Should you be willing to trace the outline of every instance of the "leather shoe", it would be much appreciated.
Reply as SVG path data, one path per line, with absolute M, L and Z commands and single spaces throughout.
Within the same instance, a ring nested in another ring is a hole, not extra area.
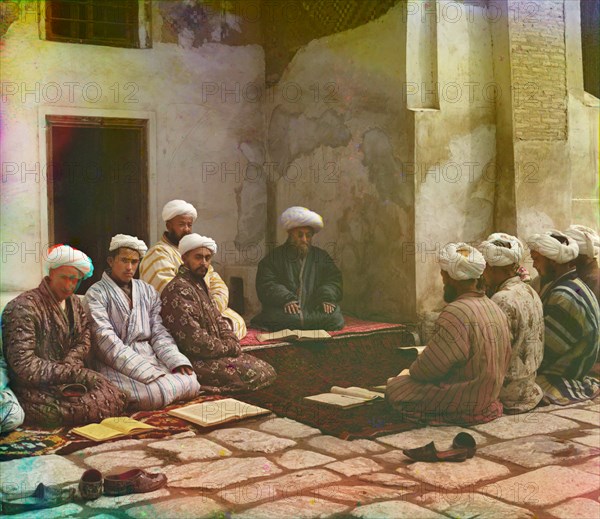
M 453 449 L 465 449 L 467 454 L 467 458 L 471 458 L 474 456 L 476 449 L 476 442 L 474 438 L 471 434 L 464 432 L 459 432 L 455 437 L 452 444 Z
M 167 477 L 161 473 L 149 473 L 140 469 L 133 469 L 122 473 L 106 476 L 104 480 L 104 494 L 108 496 L 118 496 L 136 493 L 144 493 L 154 491 L 166 485 L 167 481 Z
M 452 449 L 444 451 L 438 451 L 435 446 L 434 442 L 431 442 L 425 446 L 411 449 L 405 449 L 402 451 L 404 455 L 415 461 L 434 462 L 442 461 L 455 462 L 461 462 L 474 456 L 476 448 L 476 442 L 472 435 L 462 432 L 456 435 L 452 444 Z
M 78 487 L 79 487 L 79 491 L 83 499 L 88 500 L 93 500 L 97 499 L 102 495 L 103 487 L 103 477 L 100 471 L 93 469 L 89 469 L 84 472 L 80 479 Z

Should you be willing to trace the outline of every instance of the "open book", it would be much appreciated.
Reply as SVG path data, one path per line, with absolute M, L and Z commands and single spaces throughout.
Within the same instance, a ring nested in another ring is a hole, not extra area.
M 368 390 L 363 388 L 355 387 L 341 388 L 343 387 L 333 386 L 329 393 L 325 393 L 304 397 L 307 400 L 321 404 L 329 405 L 344 408 L 350 408 L 363 405 L 368 404 L 376 400 L 383 399 L 385 395 L 382 393 Z
M 217 400 L 194 404 L 168 411 L 168 414 L 184 419 L 204 427 L 212 426 L 249 417 L 270 413 L 272 411 L 260 407 L 231 398 Z
M 262 342 L 270 340 L 308 341 L 331 338 L 331 336 L 326 330 L 295 330 L 285 329 L 279 331 L 268 333 L 262 333 L 257 335 L 258 340 Z
M 103 441 L 116 438 L 140 433 L 150 429 L 157 429 L 155 427 L 128 417 L 111 417 L 103 420 L 99 424 L 95 423 L 79 427 L 72 428 L 70 431 L 86 438 L 96 441 Z

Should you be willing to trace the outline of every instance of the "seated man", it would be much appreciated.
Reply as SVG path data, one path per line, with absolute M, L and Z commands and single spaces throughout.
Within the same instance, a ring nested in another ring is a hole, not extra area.
M 172 200 L 165 205 L 162 212 L 162 216 L 167 228 L 160 241 L 150 248 L 140 264 L 140 278 L 153 286 L 160 294 L 167 283 L 175 277 L 182 262 L 178 247 L 181 238 L 191 233 L 193 223 L 197 217 L 196 209 L 190 204 L 182 200 Z M 233 330 L 238 339 L 245 337 L 247 333 L 246 323 L 240 315 L 228 307 L 229 301 L 229 291 L 227 286 L 220 276 L 211 265 L 207 272 L 205 281 L 208 288 L 210 297 Z
M 26 423 L 45 427 L 70 426 L 100 421 L 104 418 L 121 415 L 126 403 L 126 396 L 103 376 L 85 367 L 90 348 L 90 334 L 87 317 L 79 299 L 74 293 L 82 279 L 89 277 L 93 274 L 92 262 L 84 253 L 65 245 L 60 245 L 49 249 L 45 266 L 48 274 L 37 288 L 23 293 L 8 303 L 2 315 L 3 346 L 12 388 L 25 412 Z
M 256 279 L 256 289 L 263 311 L 252 320 L 252 324 L 260 328 L 275 331 L 284 329 L 325 330 L 338 330 L 344 327 L 344 319 L 338 302 L 342 299 L 342 278 L 341 273 L 327 252 L 312 245 L 313 236 L 323 228 L 322 216 L 303 207 L 291 207 L 282 213 L 280 221 L 289 235 L 286 243 L 276 248 L 260 261 Z
M 598 381 L 591 377 L 586 376 L 596 362 L 600 348 L 600 310 L 597 300 L 592 291 L 576 274 L 569 265 L 576 259 L 579 251 L 577 242 L 558 231 L 549 231 L 545 233 L 533 235 L 527 240 L 530 248 L 534 266 L 540 275 L 543 286 L 541 294 L 545 322 L 544 357 L 538 372 L 537 382 L 544 392 L 545 400 L 551 403 L 562 405 L 592 398 L 597 395 L 600 389 Z
M 576 269 L 577 275 L 593 292 L 600 304 L 600 268 L 598 264 L 598 257 L 600 250 L 600 236 L 591 228 L 580 225 L 571 225 L 565 232 L 566 235 L 577 243 L 579 248 L 579 254 L 572 264 Z
M 109 268 L 103 275 L 101 280 L 90 287 L 85 296 L 91 318 L 93 346 L 96 369 L 126 393 L 132 410 L 150 410 L 159 409 L 173 402 L 192 399 L 199 393 L 200 388 L 189 361 L 178 349 L 172 337 L 164 327 L 160 315 L 160 296 L 154 288 L 141 280 L 133 279 L 141 258 L 147 250 L 145 243 L 135 237 L 119 234 L 112 238 L 109 248 L 108 264 Z
M 500 395 L 505 413 L 521 413 L 533 409 L 543 397 L 543 392 L 535 381 L 538 368 L 542 362 L 544 347 L 544 322 L 542 302 L 533 288 L 521 280 L 518 271 L 524 253 L 522 244 L 516 237 L 502 233 L 491 234 L 480 246 L 487 265 L 483 274 L 491 298 L 505 313 L 509 321 L 512 339 L 512 354 L 508 369 Z
M 184 264 L 180 267 L 177 275 L 165 288 L 162 293 L 162 315 L 164 324 L 176 340 L 180 350 L 189 357 L 203 389 L 212 393 L 226 393 L 257 390 L 270 384 L 277 376 L 272 366 L 257 358 L 241 352 L 239 341 L 228 326 L 215 306 L 211 301 L 205 279 L 212 257 L 217 251 L 216 243 L 212 239 L 194 234 L 190 234 L 181 239 L 179 247 Z
M 498 398 L 511 356 L 509 321 L 501 308 L 478 289 L 478 281 L 485 269 L 485 260 L 478 251 L 463 243 L 451 244 L 442 249 L 439 260 L 444 287 L 444 299 L 448 304 L 441 313 L 436 323 L 436 330 L 426 347 L 409 369 L 387 380 L 386 397 L 390 403 L 400 414 L 402 420 L 439 424 L 447 423 L 470 424 L 488 422 L 502 415 L 502 405 Z
M 24 420 L 24 412 L 15 395 L 8 385 L 8 376 L 6 364 L 2 355 L 0 353 L 0 434 L 14 430 L 22 424 Z

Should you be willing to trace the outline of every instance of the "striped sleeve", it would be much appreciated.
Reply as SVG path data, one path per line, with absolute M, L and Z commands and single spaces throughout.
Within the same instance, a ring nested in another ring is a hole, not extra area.
M 550 296 L 545 307 L 545 356 L 549 358 L 553 356 L 560 356 L 574 347 L 582 335 L 582 323 L 578 319 L 585 316 L 579 307 L 575 297 L 568 289 L 566 290 L 556 289 Z
M 152 285 L 160 294 L 164 288 L 176 275 L 181 262 L 175 262 L 173 258 L 167 252 L 163 247 L 153 247 L 144 257 L 140 266 L 140 279 Z

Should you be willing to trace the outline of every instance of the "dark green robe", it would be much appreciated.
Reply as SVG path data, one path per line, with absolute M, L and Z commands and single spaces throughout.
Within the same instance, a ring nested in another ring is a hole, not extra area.
M 259 262 L 256 280 L 256 290 L 262 305 L 262 312 L 251 321 L 254 326 L 273 331 L 284 329 L 315 329 L 338 330 L 344 327 L 344 321 L 339 304 L 342 297 L 342 274 L 326 251 L 317 247 L 311 246 L 305 260 L 300 257 L 296 248 L 287 242 L 275 249 Z M 299 302 L 302 311 L 300 315 L 285 313 L 284 306 L 291 302 Z M 322 306 L 324 302 L 336 304 L 335 312 L 326 315 Z

